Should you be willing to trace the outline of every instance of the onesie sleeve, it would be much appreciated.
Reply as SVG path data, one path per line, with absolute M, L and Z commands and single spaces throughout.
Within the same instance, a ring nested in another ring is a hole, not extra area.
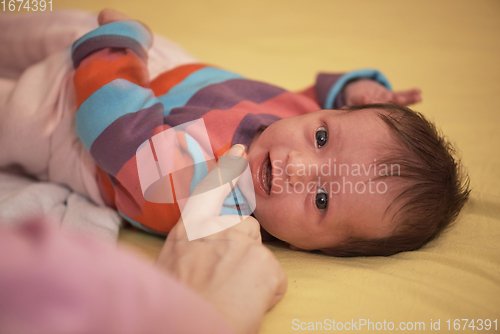
M 147 51 L 152 45 L 152 37 L 149 31 L 140 23 L 136 21 L 116 21 L 101 26 L 83 36 L 72 44 L 72 58 L 75 69 L 77 68 L 81 61 L 94 52 L 107 47 L 126 48 L 133 50 L 145 63 L 147 59 Z
M 115 178 L 123 165 L 135 155 L 137 147 L 152 136 L 154 130 L 163 124 L 163 106 L 149 87 L 149 78 L 147 70 L 147 50 L 152 46 L 152 38 L 149 32 L 141 23 L 134 21 L 118 21 L 101 26 L 85 35 L 75 42 L 72 47 L 72 58 L 75 69 L 74 82 L 77 105 L 76 124 L 77 133 L 100 168 Z
M 345 106 L 345 102 L 343 94 L 345 88 L 347 84 L 355 80 L 362 79 L 371 79 L 381 84 L 390 90 L 392 89 L 390 84 L 386 77 L 380 72 L 374 69 L 363 69 L 345 73 L 337 74 L 325 73 L 321 73 L 317 76 L 314 91 L 318 104 L 325 109 L 340 109 Z

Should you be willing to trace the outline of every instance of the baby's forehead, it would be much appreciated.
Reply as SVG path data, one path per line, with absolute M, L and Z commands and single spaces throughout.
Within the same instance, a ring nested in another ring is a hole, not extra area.
M 345 117 L 364 118 L 373 119 L 375 118 L 380 119 L 380 114 L 388 114 L 388 112 L 383 109 L 375 108 L 351 109 L 347 108 L 345 109 L 331 110 L 327 109 L 321 110 L 327 113 L 331 117 Z
M 337 135 L 339 140 L 344 140 L 352 143 L 354 142 L 359 143 L 368 147 L 372 147 L 378 150 L 394 146 L 396 139 L 394 134 L 389 125 L 384 120 L 384 116 L 388 116 L 388 112 L 382 109 L 370 108 L 365 109 L 357 109 L 351 110 L 347 109 L 335 110 L 323 110 L 324 116 L 331 128 L 332 138 Z

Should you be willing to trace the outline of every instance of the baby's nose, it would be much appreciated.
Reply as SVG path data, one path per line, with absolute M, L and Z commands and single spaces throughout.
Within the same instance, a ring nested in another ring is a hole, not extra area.
M 317 163 L 310 157 L 297 151 L 291 151 L 288 158 L 287 165 L 285 170 L 291 184 L 294 185 L 298 183 L 302 183 L 305 187 L 309 182 L 313 182 L 317 181 L 319 174 L 319 167 Z

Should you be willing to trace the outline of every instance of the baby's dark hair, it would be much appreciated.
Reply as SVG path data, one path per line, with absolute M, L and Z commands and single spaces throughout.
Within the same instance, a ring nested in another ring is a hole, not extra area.
M 370 239 L 355 237 L 348 239 L 334 247 L 320 250 L 326 254 L 336 256 L 386 256 L 405 251 L 415 250 L 437 237 L 443 230 L 453 222 L 468 199 L 470 193 L 468 176 L 462 173 L 462 167 L 456 155 L 455 149 L 423 115 L 408 108 L 395 104 L 370 104 L 346 108 L 349 112 L 367 109 L 381 110 L 377 114 L 389 127 L 396 141 L 396 145 L 385 158 L 380 164 L 396 164 L 401 167 L 397 176 L 390 175 L 386 178 L 398 178 L 393 181 L 403 188 L 386 210 L 387 214 L 391 208 L 395 208 L 393 218 L 397 225 L 392 235 L 384 238 Z

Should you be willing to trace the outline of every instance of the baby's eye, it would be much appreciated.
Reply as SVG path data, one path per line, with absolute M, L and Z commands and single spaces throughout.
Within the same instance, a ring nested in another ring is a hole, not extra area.
M 324 210 L 327 208 L 328 204 L 328 195 L 323 189 L 318 187 L 315 202 L 316 205 L 319 210 Z
M 316 132 L 315 136 L 316 138 L 316 146 L 319 148 L 323 147 L 327 142 L 328 138 L 328 134 L 325 127 L 320 127 Z

